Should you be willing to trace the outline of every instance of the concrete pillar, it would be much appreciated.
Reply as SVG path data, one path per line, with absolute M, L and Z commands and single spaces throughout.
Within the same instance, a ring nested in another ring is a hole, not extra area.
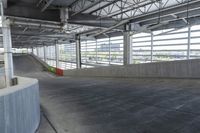
M 6 80 L 6 84 L 8 87 L 12 85 L 11 83 L 11 79 L 12 79 L 14 74 L 13 69 L 13 63 L 12 48 L 11 32 L 10 25 L 10 20 L 8 19 L 4 19 L 3 17 L 3 21 L 2 23 L 3 25 L 2 29 L 3 35 L 3 40 L 4 52 L 5 68 Z
M 124 37 L 124 53 L 123 57 L 124 65 L 132 64 L 132 37 L 129 30 L 130 28 L 130 26 L 128 25 L 125 26 Z
M 187 59 L 190 59 L 190 52 L 191 38 L 191 26 L 189 26 L 188 29 L 188 40 L 187 53 Z
M 81 67 L 81 45 L 80 36 L 78 35 L 77 34 L 75 39 L 76 41 L 76 63 L 77 69 L 80 69 Z
M 59 68 L 59 45 L 56 41 L 55 48 L 55 52 L 56 64 L 56 68 Z

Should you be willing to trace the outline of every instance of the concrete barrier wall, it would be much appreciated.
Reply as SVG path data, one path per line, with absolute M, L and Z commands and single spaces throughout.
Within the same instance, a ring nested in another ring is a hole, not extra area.
M 196 59 L 192 60 L 186 60 L 178 61 L 162 62 L 154 63 L 140 64 L 136 64 L 124 66 L 110 66 L 106 67 L 90 68 L 75 70 L 65 70 L 64 73 L 65 76 L 82 76 L 97 77 L 95 76 L 102 77 L 134 77 L 145 78 L 149 77 L 154 78 L 200 78 L 200 61 L 199 59 Z
M 39 90 L 38 81 L 35 79 L 23 78 L 19 77 L 19 85 L 8 88 L 0 89 L 0 132 L 3 133 L 35 133 L 35 132 L 38 127 L 40 120 L 40 115 L 39 94 Z

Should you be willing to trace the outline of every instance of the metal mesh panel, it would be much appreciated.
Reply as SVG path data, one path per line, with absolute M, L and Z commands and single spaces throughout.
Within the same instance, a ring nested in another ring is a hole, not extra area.
M 141 33 L 139 34 L 133 35 L 132 44 L 132 49 L 133 63 L 137 64 L 138 63 L 142 63 L 151 62 L 151 34 L 145 33 Z
M 95 67 L 99 66 L 116 65 L 121 65 L 123 62 L 123 37 L 121 36 L 118 37 L 108 38 L 103 39 L 91 40 L 81 42 L 81 51 L 82 63 L 83 63 L 82 67 Z
M 190 45 L 189 41 L 190 37 L 189 36 L 189 29 L 187 26 L 186 28 L 178 29 L 171 29 L 165 30 L 155 31 L 151 33 L 142 33 L 134 35 L 133 36 L 133 42 L 132 46 L 133 54 L 133 63 L 137 64 L 138 63 L 143 63 L 154 62 L 165 61 L 180 60 L 189 59 L 190 55 L 189 56 L 189 52 L 191 52 L 191 57 L 194 57 L 195 52 L 194 54 L 195 49 L 190 49 L 190 47 L 194 48 L 195 41 L 199 42 L 198 41 L 198 39 L 196 40 L 193 39 L 194 37 L 191 38 L 192 43 Z M 196 49 L 196 54 L 198 53 L 198 49 Z M 195 36 L 195 33 L 191 35 Z
M 191 39 L 190 54 L 190 58 L 195 59 L 200 58 L 200 38 L 199 40 L 200 36 L 200 25 L 195 26 L 191 27 Z
M 153 61 L 167 61 L 178 60 L 182 60 L 187 59 L 187 55 L 188 35 L 188 28 L 183 28 L 185 29 L 178 30 L 168 33 L 160 35 L 154 36 L 153 39 Z
M 76 50 L 75 43 L 66 43 L 68 44 L 63 44 L 59 45 L 59 65 L 61 69 L 75 69 L 76 67 Z

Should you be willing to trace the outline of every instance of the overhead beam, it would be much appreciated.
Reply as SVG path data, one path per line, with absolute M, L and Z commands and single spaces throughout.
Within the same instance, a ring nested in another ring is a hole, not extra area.
M 200 4 L 200 1 L 198 0 L 193 0 L 195 1 L 190 1 L 188 4 L 187 2 L 185 3 L 173 6 L 163 9 L 159 12 L 160 11 L 154 11 L 150 13 L 146 14 L 141 14 L 143 15 L 136 16 L 133 18 L 131 20 L 132 23 L 140 23 L 146 21 L 150 21 L 154 19 L 158 19 L 160 13 L 160 18 L 162 19 L 164 17 L 171 16 L 172 14 L 176 14 L 180 13 L 185 12 L 188 10 L 193 10 L 199 8 Z
M 86 14 L 81 13 L 76 15 L 72 17 L 71 16 L 68 20 L 68 23 L 75 24 L 85 25 L 89 26 L 102 27 L 107 28 L 112 26 L 116 24 L 117 23 L 119 22 L 117 20 L 112 18 L 107 18 L 101 20 L 97 18 L 99 18 L 99 17 L 95 15 L 87 14 Z M 75 12 L 69 12 L 69 14 L 73 14 Z
M 187 24 L 181 19 L 174 21 L 168 23 L 168 24 L 158 27 L 152 30 L 155 30 L 153 31 L 158 30 L 168 29 L 177 28 L 182 28 L 187 26 L 188 24 Z M 199 25 L 200 23 L 200 16 L 198 16 L 190 18 L 187 20 L 189 24 L 191 26 L 195 25 Z
M 154 11 L 150 13 L 146 14 L 144 14 L 137 16 L 133 16 L 128 18 L 124 20 L 123 20 L 117 24 L 116 24 L 113 26 L 100 32 L 100 33 L 95 34 L 95 36 L 97 36 L 101 34 L 103 34 L 113 29 L 123 25 L 130 22 L 131 23 L 140 23 L 141 21 L 145 21 L 150 20 L 154 18 L 158 18 L 160 13 L 160 17 L 168 16 L 172 14 L 174 14 L 178 12 L 185 11 L 188 9 L 199 8 L 200 2 L 199 0 L 194 0 L 196 1 L 192 1 L 188 3 L 187 2 L 182 4 L 177 5 L 165 8 L 166 9 L 162 9 L 162 11 Z
M 26 21 L 28 22 L 24 21 L 20 21 L 12 20 L 11 23 L 11 25 L 19 25 L 27 27 L 32 27 L 43 28 L 58 29 L 62 29 L 62 28 L 61 24 L 53 24 L 39 23 L 30 22 Z
M 98 36 L 112 30 L 116 28 L 125 24 L 129 22 L 129 20 L 124 20 L 119 23 L 107 29 L 103 30 L 100 32 L 94 35 L 94 36 Z
M 160 1 L 161 0 L 150 0 L 149 2 L 147 1 L 146 3 L 140 4 L 139 3 L 136 7 L 133 3 L 133 7 L 131 8 L 125 9 L 119 12 L 111 14 L 107 16 L 104 17 L 114 17 L 128 12 L 134 10 L 142 8 L 144 8 L 149 5 L 153 4 Z
M 16 5 L 11 5 L 6 8 L 4 14 L 5 12 L 5 16 L 16 17 L 26 18 L 31 19 L 42 20 L 47 21 L 60 22 L 60 11 L 58 10 L 49 10 L 41 13 L 41 11 L 36 7 L 29 7 L 29 6 L 14 4 Z
M 13 35 L 28 36 L 26 37 L 30 36 L 35 37 L 39 37 L 54 38 L 58 38 L 62 39 L 62 38 L 64 39 L 67 38 L 65 39 L 70 38 L 74 38 L 74 36 L 73 35 L 65 34 L 43 34 L 39 33 L 39 34 L 35 32 L 29 32 L 23 33 L 20 31 L 12 31 L 12 35 Z
M 103 1 L 100 0 L 97 0 L 95 1 L 89 5 L 79 11 L 72 14 L 71 16 L 74 16 L 83 12 L 93 7 Z
M 89 13 L 90 14 L 91 14 L 100 10 L 113 4 L 121 0 L 115 0 L 113 1 L 112 1 L 94 10 Z
M 172 21 L 178 19 L 184 19 L 188 17 L 190 18 L 191 17 L 199 15 L 200 9 L 200 7 L 196 8 L 196 9 L 194 8 L 187 13 L 187 11 L 177 12 L 176 14 L 172 14 L 168 16 L 162 17 L 160 19 L 161 22 L 168 21 Z M 139 23 L 142 25 L 148 25 L 153 24 L 157 22 L 158 22 L 158 18 L 155 18 L 153 19 L 141 22 Z

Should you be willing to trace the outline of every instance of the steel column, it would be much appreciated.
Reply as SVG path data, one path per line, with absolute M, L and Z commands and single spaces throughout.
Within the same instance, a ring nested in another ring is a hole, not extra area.
M 5 66 L 6 82 L 7 87 L 11 86 L 12 85 L 11 81 L 14 76 L 13 63 L 12 48 L 11 32 L 10 24 L 10 20 L 9 19 L 5 19 L 3 16 L 3 23 L 2 21 L 3 27 L 2 26 L 3 37 L 4 53 Z
M 152 30 L 151 32 L 151 62 L 153 62 L 153 38 L 154 36 Z
M 46 54 L 47 47 L 45 45 L 43 46 L 44 54 L 44 61 L 46 62 L 47 61 Z
M 109 36 L 109 66 L 111 63 L 111 40 Z
M 36 54 L 39 58 L 39 50 L 37 46 L 36 49 Z
M 96 65 L 98 62 L 98 50 L 97 43 L 97 39 L 95 39 L 95 43 L 96 47 L 95 45 L 96 49 L 96 50 L 95 54 L 97 55 L 95 55 L 96 59 Z
M 31 49 L 31 54 L 34 54 L 34 51 L 32 46 Z
M 81 52 L 80 48 L 81 50 L 81 45 L 80 36 L 78 35 L 77 34 L 75 40 L 76 38 L 76 61 L 77 69 L 80 69 L 81 67 Z
M 124 62 L 123 60 L 124 64 L 125 65 L 132 64 L 132 37 L 129 30 L 130 29 L 130 25 L 126 25 L 125 27 L 124 36 L 124 58 L 123 56 Z
M 59 68 L 59 45 L 56 41 L 55 48 L 56 63 L 56 68 Z
M 190 52 L 191 38 L 191 26 L 189 26 L 188 29 L 188 40 L 187 53 L 187 59 L 190 59 Z

